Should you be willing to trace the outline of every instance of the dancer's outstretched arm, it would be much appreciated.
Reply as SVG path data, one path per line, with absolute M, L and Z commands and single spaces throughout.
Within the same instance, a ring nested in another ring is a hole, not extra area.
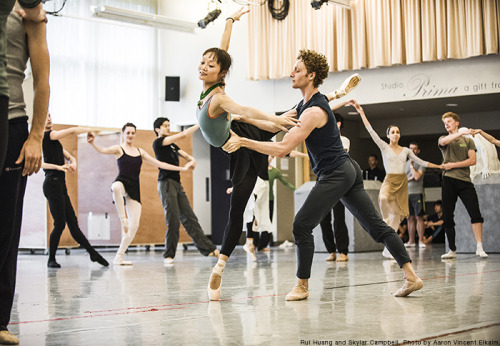
M 87 142 L 93 146 L 99 153 L 103 154 L 120 156 L 121 154 L 120 146 L 118 145 L 114 145 L 110 147 L 104 148 L 99 146 L 94 142 L 95 138 L 95 134 L 92 131 L 87 133 Z
M 293 118 L 293 112 L 287 112 L 285 116 L 276 116 L 265 113 L 253 107 L 243 106 L 236 103 L 229 96 L 219 93 L 215 94 L 211 102 L 213 106 L 231 114 L 235 114 L 240 116 L 239 121 L 246 122 L 251 120 L 241 118 L 253 118 L 259 120 L 266 120 L 276 125 L 277 129 L 275 132 L 282 130 L 286 132 L 292 127 L 296 125 L 298 121 L 297 119 Z
M 495 145 L 500 147 L 500 140 L 496 139 L 496 138 L 480 129 L 476 129 L 474 130 L 472 135 L 479 134 L 481 135 L 490 142 Z
M 220 48 L 221 49 L 225 51 L 228 51 L 233 24 L 240 19 L 242 15 L 248 13 L 250 10 L 243 7 L 236 12 L 226 19 L 226 22 L 225 29 L 222 36 Z
M 261 142 L 238 136 L 233 132 L 231 130 L 231 137 L 222 148 L 228 152 L 233 152 L 237 150 L 241 147 L 245 147 L 263 154 L 266 154 L 283 158 L 287 154 L 288 154 L 308 137 L 313 130 L 324 125 L 326 121 L 326 113 L 318 107 L 312 107 L 303 112 L 301 118 L 302 122 L 300 127 L 294 127 L 286 134 L 281 142 Z
M 185 130 L 175 134 L 164 137 L 164 138 L 161 145 L 166 146 L 176 142 L 176 141 L 181 140 L 185 138 L 199 129 L 201 127 L 197 124 L 192 126 Z
M 140 150 L 141 156 L 144 161 L 156 167 L 171 171 L 175 171 L 184 172 L 190 169 L 193 165 L 191 161 L 187 163 L 183 166 L 176 166 L 168 163 L 162 162 L 154 158 L 145 151 L 141 149 Z
M 70 135 L 76 135 L 84 133 L 87 133 L 92 131 L 92 129 L 88 127 L 83 127 L 77 126 L 79 127 L 73 127 L 61 130 L 54 130 L 50 132 L 50 139 L 53 140 L 57 140 L 61 139 Z

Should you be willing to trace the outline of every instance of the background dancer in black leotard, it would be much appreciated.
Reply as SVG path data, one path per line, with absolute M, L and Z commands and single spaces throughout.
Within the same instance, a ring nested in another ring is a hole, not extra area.
M 167 163 L 161 162 L 152 157 L 145 151 L 133 145 L 136 132 L 136 126 L 131 123 L 126 123 L 122 128 L 122 144 L 104 148 L 94 144 L 95 136 L 94 132 L 89 132 L 87 136 L 87 141 L 99 152 L 103 154 L 114 155 L 117 157 L 117 161 L 119 173 L 111 187 L 112 189 L 115 206 L 121 220 L 122 226 L 122 238 L 120 246 L 114 259 L 113 263 L 117 265 L 132 265 L 132 262 L 123 260 L 123 256 L 131 243 L 138 229 L 142 208 L 140 200 L 140 193 L 139 176 L 143 160 L 148 163 L 159 168 L 175 171 L 187 171 L 191 166 L 191 162 L 182 167 L 172 165 Z

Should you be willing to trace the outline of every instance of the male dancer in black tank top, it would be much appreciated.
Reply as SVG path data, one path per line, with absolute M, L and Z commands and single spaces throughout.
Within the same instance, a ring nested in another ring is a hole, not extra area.
M 43 153 L 44 161 L 41 165 L 45 172 L 45 179 L 43 185 L 43 192 L 48 201 L 50 211 L 54 220 L 54 227 L 50 235 L 48 267 L 55 268 L 61 268 L 60 264 L 55 260 L 56 253 L 63 230 L 67 224 L 72 237 L 84 248 L 89 252 L 91 261 L 96 261 L 104 266 L 110 265 L 91 245 L 79 227 L 78 222 L 67 191 L 65 176 L 65 172 L 73 173 L 76 169 L 76 160 L 70 153 L 63 148 L 59 140 L 70 135 L 76 135 L 91 131 L 91 128 L 81 127 L 73 127 L 57 131 L 52 131 L 52 123 L 50 114 L 48 114 L 45 125 L 45 131 L 43 141 Z M 70 162 L 66 164 L 66 159 Z
M 328 104 L 327 97 L 318 92 L 318 87 L 328 75 L 329 67 L 325 56 L 311 50 L 301 50 L 291 75 L 293 88 L 302 90 L 303 99 L 296 108 L 301 122 L 300 127 L 292 128 L 284 137 L 282 142 L 261 142 L 233 135 L 223 148 L 230 153 L 244 147 L 269 155 L 283 157 L 305 140 L 314 173 L 317 175 L 317 181 L 301 209 L 297 213 L 293 225 L 293 232 L 297 249 L 298 268 L 297 273 L 298 283 L 286 297 L 286 300 L 302 300 L 309 296 L 308 285 L 314 252 L 314 242 L 312 231 L 340 199 L 343 203 L 375 241 L 384 243 L 405 273 L 406 280 L 402 288 L 395 293 L 396 296 L 405 296 L 423 287 L 422 281 L 414 271 L 403 243 L 393 229 L 383 222 L 364 189 L 361 170 L 358 165 L 343 148 L 335 118 Z

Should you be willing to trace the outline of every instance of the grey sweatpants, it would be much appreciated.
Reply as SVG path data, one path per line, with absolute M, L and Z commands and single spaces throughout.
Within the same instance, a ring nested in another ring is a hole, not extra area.
M 179 230 L 181 221 L 184 227 L 198 249 L 205 257 L 217 248 L 204 233 L 199 224 L 198 220 L 191 207 L 189 201 L 181 184 L 171 179 L 167 179 L 158 181 L 157 190 L 160 196 L 164 212 L 166 224 L 168 228 L 165 238 L 165 245 L 166 249 L 164 255 L 165 258 L 170 257 L 174 259 L 179 238 Z

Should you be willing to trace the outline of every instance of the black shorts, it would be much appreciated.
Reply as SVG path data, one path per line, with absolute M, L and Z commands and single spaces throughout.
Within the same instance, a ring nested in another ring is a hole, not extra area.
M 409 201 L 409 215 L 412 216 L 422 216 L 425 214 L 424 207 L 424 201 L 423 194 L 409 194 L 408 203 Z

